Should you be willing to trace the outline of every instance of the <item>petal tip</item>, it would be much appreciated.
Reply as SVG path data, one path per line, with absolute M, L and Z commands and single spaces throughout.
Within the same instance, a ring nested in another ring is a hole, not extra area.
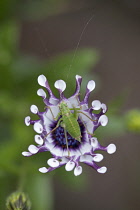
M 66 83 L 62 80 L 57 80 L 54 84 L 55 88 L 63 92 L 66 88 Z
M 107 153 L 110 154 L 112 154 L 116 152 L 116 145 L 115 144 L 111 144 L 109 145 L 108 145 L 107 149 Z
M 98 174 L 99 173 L 103 173 L 102 174 L 106 173 L 107 169 L 104 165 L 103 167 L 97 169 Z
M 46 85 L 45 84 L 47 79 L 46 78 L 43 74 L 41 75 L 39 75 L 38 78 L 38 84 L 41 86 L 46 87 Z

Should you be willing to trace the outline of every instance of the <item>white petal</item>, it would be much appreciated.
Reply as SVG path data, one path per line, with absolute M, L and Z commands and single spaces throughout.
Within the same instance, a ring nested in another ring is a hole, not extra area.
M 78 75 L 76 75 L 76 80 L 83 78 L 82 77 Z
M 59 112 L 59 107 L 57 106 L 49 106 L 51 107 L 47 109 L 43 116 L 44 116 L 44 121 L 46 117 L 48 119 L 50 119 L 48 120 L 54 121 L 54 118 L 56 118 Z
M 107 169 L 104 165 L 103 167 L 97 169 L 98 172 L 101 173 L 106 173 Z
M 102 161 L 103 157 L 103 155 L 101 154 L 95 154 L 97 155 L 93 157 L 93 159 L 95 162 L 99 162 Z
M 42 133 L 43 131 L 43 126 L 38 122 L 36 122 L 33 127 L 36 132 L 38 133 Z
M 42 89 L 38 89 L 37 94 L 37 95 L 42 97 L 45 98 L 46 98 L 46 92 Z
M 109 154 L 112 154 L 116 152 L 116 145 L 114 144 L 110 144 L 109 146 L 108 144 L 107 151 Z
M 92 137 L 91 140 L 91 144 L 93 148 L 96 148 L 98 145 L 98 141 L 96 137 Z
M 39 85 L 44 86 L 42 87 L 46 87 L 46 85 L 45 84 L 47 79 L 46 78 L 44 75 L 40 75 L 38 78 L 38 81 Z
M 107 111 L 107 107 L 105 103 L 104 105 L 102 102 L 101 107 L 103 109 L 103 113 L 105 113 Z
M 49 166 L 54 167 L 58 167 L 59 165 L 59 161 L 54 158 L 50 158 L 47 162 Z
M 74 171 L 74 175 L 77 176 L 81 174 L 82 172 L 82 167 L 80 166 L 76 166 L 78 167 L 75 167 Z
M 62 80 L 57 80 L 54 85 L 55 87 L 56 88 L 62 91 L 63 92 L 66 88 L 66 83 Z
M 69 161 L 65 166 L 66 171 L 72 171 L 74 169 L 75 165 L 76 164 L 72 161 Z
M 24 151 L 23 153 L 22 151 L 22 155 L 25 156 L 31 156 L 31 153 L 29 152 Z
M 84 154 L 87 153 L 91 151 L 92 147 L 89 143 L 84 143 L 83 145 L 82 143 L 79 149 L 83 155 Z
M 78 102 L 77 96 L 73 96 L 69 98 L 67 102 L 68 107 L 71 108 L 75 108 L 73 107 L 79 108 L 79 103 L 81 102 Z
M 29 152 L 33 154 L 36 154 L 37 153 L 39 149 L 34 145 L 30 145 L 28 148 Z
M 90 92 L 94 90 L 95 88 L 95 82 L 92 80 L 88 82 L 87 87 L 90 91 Z
M 61 160 L 61 164 L 67 163 L 69 160 L 68 158 L 64 157 L 62 157 Z
M 31 105 L 30 109 L 32 113 L 37 114 L 38 112 L 38 107 L 35 105 Z
M 61 157 L 62 157 L 63 151 L 63 150 L 57 147 L 53 147 L 53 149 L 51 149 L 51 153 L 56 156 Z
M 91 155 L 82 155 L 80 158 L 80 162 L 85 162 L 92 163 L 93 160 L 91 159 L 93 159 Z
M 30 124 L 30 118 L 31 120 L 30 116 L 26 116 L 28 117 L 25 117 L 25 122 L 26 126 L 29 126 Z
M 70 150 L 70 157 L 74 156 L 77 157 L 81 155 L 81 151 L 80 153 L 79 149 L 75 150 L 71 149 L 73 150 Z M 65 153 L 66 157 L 68 153 L 68 152 L 66 149 L 65 152 L 63 152 L 63 157 Z
M 100 122 L 102 126 L 106 126 L 108 122 L 108 117 L 106 115 L 102 115 L 102 117 L 101 115 L 98 121 L 99 122 Z
M 43 140 L 41 136 L 39 135 L 35 135 L 35 142 L 40 145 L 44 144 L 43 143 Z
M 92 106 L 94 110 L 99 110 L 101 107 L 101 102 L 99 100 L 95 100 L 92 102 Z
M 49 170 L 45 167 L 41 167 L 43 168 L 39 168 L 39 171 L 42 173 L 47 173 L 48 171 Z

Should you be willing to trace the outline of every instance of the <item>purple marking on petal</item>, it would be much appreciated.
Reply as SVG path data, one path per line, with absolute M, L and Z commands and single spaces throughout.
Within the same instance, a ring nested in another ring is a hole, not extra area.
M 95 87 L 95 83 L 92 79 L 91 81 L 89 81 L 87 85 L 86 92 L 84 99 L 84 102 L 87 103 L 88 103 L 88 99 L 91 91 L 93 91 Z
M 88 165 L 96 170 L 99 168 L 100 168 L 93 160 L 92 164 L 91 162 L 85 162 L 87 161 L 83 162 L 84 163 Z
M 79 94 L 81 86 L 82 78 L 81 76 L 77 75 L 76 76 L 76 87 L 74 95 L 77 95 L 79 99 Z
M 64 97 L 63 93 L 66 88 L 66 83 L 62 80 L 57 80 L 54 85 L 56 89 L 58 89 L 60 96 L 61 100 L 65 98 Z
M 53 105 L 52 101 L 56 101 L 56 102 L 60 100 L 56 98 L 52 92 L 52 91 L 47 80 L 46 79 L 46 84 L 45 82 L 46 88 L 50 97 L 49 101 L 51 105 L 52 103 Z

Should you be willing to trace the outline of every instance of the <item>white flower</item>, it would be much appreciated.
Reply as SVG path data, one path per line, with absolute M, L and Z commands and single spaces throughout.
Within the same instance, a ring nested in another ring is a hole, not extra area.
M 74 175 L 77 176 L 82 173 L 82 167 L 79 163 L 84 163 L 94 168 L 97 172 L 101 173 L 105 173 L 107 170 L 106 166 L 100 167 L 94 162 L 99 162 L 103 160 L 103 155 L 95 152 L 96 150 L 100 150 L 107 151 L 108 154 L 113 154 L 116 150 L 116 146 L 113 144 L 111 144 L 106 147 L 100 145 L 97 139 L 94 135 L 94 131 L 100 126 L 106 126 L 108 122 L 108 119 L 105 113 L 107 110 L 107 106 L 98 100 L 94 100 L 90 109 L 88 106 L 88 99 L 91 91 L 93 91 L 95 87 L 95 82 L 92 80 L 88 82 L 86 92 L 83 101 L 80 101 L 79 96 L 82 77 L 76 74 L 76 89 L 74 94 L 69 99 L 65 98 L 63 93 L 66 88 L 66 83 L 62 80 L 57 80 L 54 85 L 56 89 L 58 89 L 60 95 L 60 99 L 56 98 L 53 94 L 46 78 L 43 74 L 38 77 L 38 83 L 47 89 L 50 98 L 46 98 L 46 94 L 43 89 L 39 89 L 37 92 L 38 95 L 42 97 L 46 107 L 45 112 L 39 112 L 37 105 L 32 105 L 30 109 L 32 113 L 37 114 L 40 120 L 31 120 L 29 116 L 25 118 L 25 123 L 28 127 L 31 123 L 34 129 L 37 134 L 35 137 L 35 141 L 37 144 L 37 146 L 31 144 L 28 148 L 28 152 L 21 153 L 25 156 L 30 156 L 40 152 L 44 152 L 49 151 L 53 157 L 48 160 L 47 163 L 49 166 L 49 168 L 43 167 L 38 170 L 43 173 L 49 172 L 64 165 L 67 172 L 74 170 Z M 100 110 L 98 114 L 93 113 L 94 110 Z

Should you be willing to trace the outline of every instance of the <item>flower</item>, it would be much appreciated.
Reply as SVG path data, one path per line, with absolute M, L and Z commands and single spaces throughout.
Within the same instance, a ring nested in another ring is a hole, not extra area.
M 18 192 L 18 191 L 13 193 L 7 198 L 6 205 L 6 209 L 9 210 L 20 210 L 18 209 L 25 210 L 30 210 L 31 208 L 31 203 L 28 196 L 23 192 Z
M 28 127 L 32 123 L 34 131 L 38 134 L 35 137 L 35 141 L 37 144 L 37 146 L 31 144 L 28 148 L 28 152 L 22 152 L 22 155 L 26 156 L 30 156 L 40 152 L 44 152 L 48 151 L 52 154 L 52 158 L 50 158 L 46 163 L 50 166 L 47 168 L 45 167 L 39 168 L 39 172 L 45 173 L 49 172 L 64 165 L 67 172 L 74 170 L 74 175 L 77 176 L 82 173 L 82 168 L 81 163 L 84 163 L 94 168 L 97 172 L 101 173 L 105 173 L 108 169 L 104 166 L 101 167 L 96 164 L 96 162 L 100 162 L 103 158 L 103 155 L 96 152 L 98 150 L 107 151 L 107 153 L 112 154 L 116 151 L 116 146 L 113 144 L 111 144 L 106 147 L 101 146 L 97 139 L 94 135 L 94 131 L 100 126 L 106 126 L 108 122 L 108 118 L 105 114 L 107 110 L 107 106 L 103 103 L 98 100 L 92 101 L 92 105 L 89 109 L 88 102 L 90 92 L 94 90 L 95 86 L 95 83 L 92 79 L 88 82 L 84 99 L 80 102 L 80 88 L 82 80 L 82 76 L 76 75 L 76 89 L 74 94 L 70 98 L 66 99 L 63 93 L 66 88 L 66 83 L 62 80 L 57 80 L 54 85 L 56 89 L 58 89 L 60 95 L 60 99 L 56 98 L 53 94 L 46 78 L 43 74 L 38 77 L 38 84 L 46 88 L 49 95 L 49 98 L 46 97 L 46 93 L 43 89 L 39 89 L 37 92 L 38 95 L 42 97 L 45 104 L 45 112 L 40 112 L 35 104 L 30 107 L 31 112 L 39 116 L 39 120 L 32 120 L 28 115 L 25 119 L 25 123 Z M 79 130 L 81 136 L 76 138 L 76 133 Z M 64 113 L 64 108 L 61 106 L 65 104 L 66 109 L 66 113 Z M 99 113 L 94 114 L 93 111 L 95 110 L 99 110 Z M 70 126 L 70 118 L 72 115 L 73 119 Z M 66 117 L 64 120 L 64 116 Z M 72 133 L 70 132 L 72 129 Z

